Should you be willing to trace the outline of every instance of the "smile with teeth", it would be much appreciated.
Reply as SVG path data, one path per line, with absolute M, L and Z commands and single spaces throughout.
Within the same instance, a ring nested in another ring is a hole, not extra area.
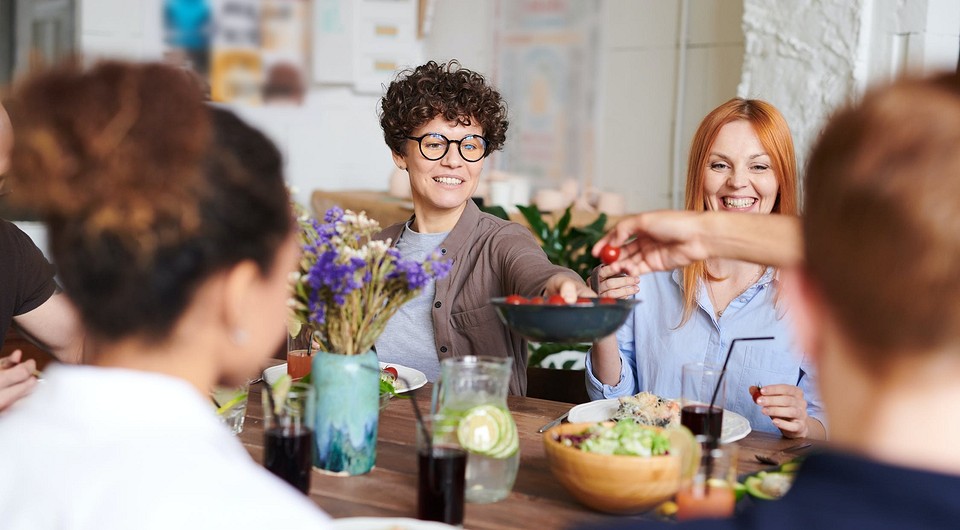
M 723 197 L 722 199 L 724 207 L 731 208 L 745 208 L 751 206 L 758 201 L 754 198 L 749 198 L 743 197 L 739 198 L 727 197 Z
M 450 185 L 458 185 L 464 182 L 460 179 L 452 177 L 434 177 L 433 180 L 438 183 Z

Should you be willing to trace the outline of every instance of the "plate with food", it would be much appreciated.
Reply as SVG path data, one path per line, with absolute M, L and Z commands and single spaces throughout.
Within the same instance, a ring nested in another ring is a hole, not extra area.
M 680 405 L 678 400 L 664 398 L 648 392 L 642 392 L 634 396 L 599 400 L 581 404 L 572 408 L 568 415 L 568 421 L 573 423 L 631 419 L 638 423 L 660 427 L 666 427 L 680 423 Z M 725 409 L 722 422 L 721 441 L 727 443 L 742 439 L 752 431 L 749 422 L 744 416 Z
M 420 388 L 427 383 L 427 379 L 424 373 L 418 370 L 397 364 L 379 362 L 382 375 L 387 376 L 391 375 L 395 378 L 394 385 L 394 389 L 396 393 L 403 393 Z M 287 363 L 282 364 L 270 367 L 264 370 L 263 375 L 264 380 L 271 385 L 283 374 L 287 373 Z

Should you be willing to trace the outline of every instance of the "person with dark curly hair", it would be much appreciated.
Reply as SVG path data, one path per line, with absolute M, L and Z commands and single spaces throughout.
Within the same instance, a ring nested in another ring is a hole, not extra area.
M 17 201 L 39 214 L 47 223 L 53 258 L 88 336 L 85 351 L 89 367 L 59 364 L 44 371 L 45 383 L 0 417 L 0 505 L 4 529 L 101 528 L 325 528 L 329 519 L 311 501 L 257 464 L 217 416 L 208 393 L 217 384 L 236 386 L 254 376 L 283 340 L 289 274 L 297 265 L 299 251 L 278 149 L 264 136 L 227 110 L 205 106 L 198 85 L 182 70 L 165 65 L 107 62 L 87 70 L 69 64 L 25 80 L 17 89 L 8 108 L 16 131 L 10 174 Z
M 481 212 L 471 199 L 479 182 L 485 157 L 504 146 L 508 124 L 506 106 L 498 92 L 482 76 L 453 60 L 440 64 L 432 61 L 400 73 L 381 99 L 380 124 L 396 165 L 409 174 L 415 213 L 409 220 L 384 229 L 378 237 L 391 240 L 405 258 L 421 260 L 437 250 L 453 261 L 450 275 L 424 288 L 420 296 L 407 304 L 392 318 L 375 346 L 381 361 L 408 365 L 425 373 L 431 382 L 439 376 L 439 360 L 470 355 L 511 356 L 516 364 L 509 387 L 512 394 L 526 393 L 526 341 L 501 323 L 490 300 L 495 297 L 517 294 L 526 296 L 557 295 L 572 303 L 579 296 L 596 296 L 574 271 L 551 264 L 530 231 L 521 225 Z

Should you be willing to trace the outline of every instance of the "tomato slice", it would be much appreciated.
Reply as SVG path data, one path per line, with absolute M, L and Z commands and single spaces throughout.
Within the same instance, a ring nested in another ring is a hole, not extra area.
M 382 369 L 382 372 L 389 374 L 396 380 L 398 377 L 398 373 L 397 369 L 391 366 L 387 366 Z

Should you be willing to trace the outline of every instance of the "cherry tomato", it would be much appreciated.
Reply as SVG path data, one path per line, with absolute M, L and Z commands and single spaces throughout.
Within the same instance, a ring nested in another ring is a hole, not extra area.
M 398 377 L 398 373 L 397 369 L 391 366 L 387 366 L 382 369 L 382 372 L 389 374 L 395 379 L 399 378 Z
M 761 387 L 762 386 L 759 385 L 755 386 L 751 386 L 749 387 L 749 391 L 752 397 L 754 402 L 756 403 L 758 399 L 762 396 L 761 391 Z
M 533 305 L 543 305 L 544 303 L 544 298 L 539 296 L 535 296 L 529 300 L 529 303 Z
M 607 244 L 602 247 L 599 254 L 599 257 L 603 264 L 608 265 L 613 263 L 619 259 L 620 253 L 620 248 Z
M 523 296 L 517 295 L 508 295 L 505 300 L 506 303 L 512 305 L 524 305 L 527 301 Z
M 579 304 L 586 303 L 593 303 L 594 299 L 592 298 L 585 297 L 581 297 L 577 299 L 577 303 Z
M 603 297 L 599 298 L 599 304 L 606 305 L 612 305 L 617 303 L 617 299 L 609 297 Z
M 547 303 L 551 305 L 565 305 L 565 299 L 560 295 L 552 295 L 547 299 Z

